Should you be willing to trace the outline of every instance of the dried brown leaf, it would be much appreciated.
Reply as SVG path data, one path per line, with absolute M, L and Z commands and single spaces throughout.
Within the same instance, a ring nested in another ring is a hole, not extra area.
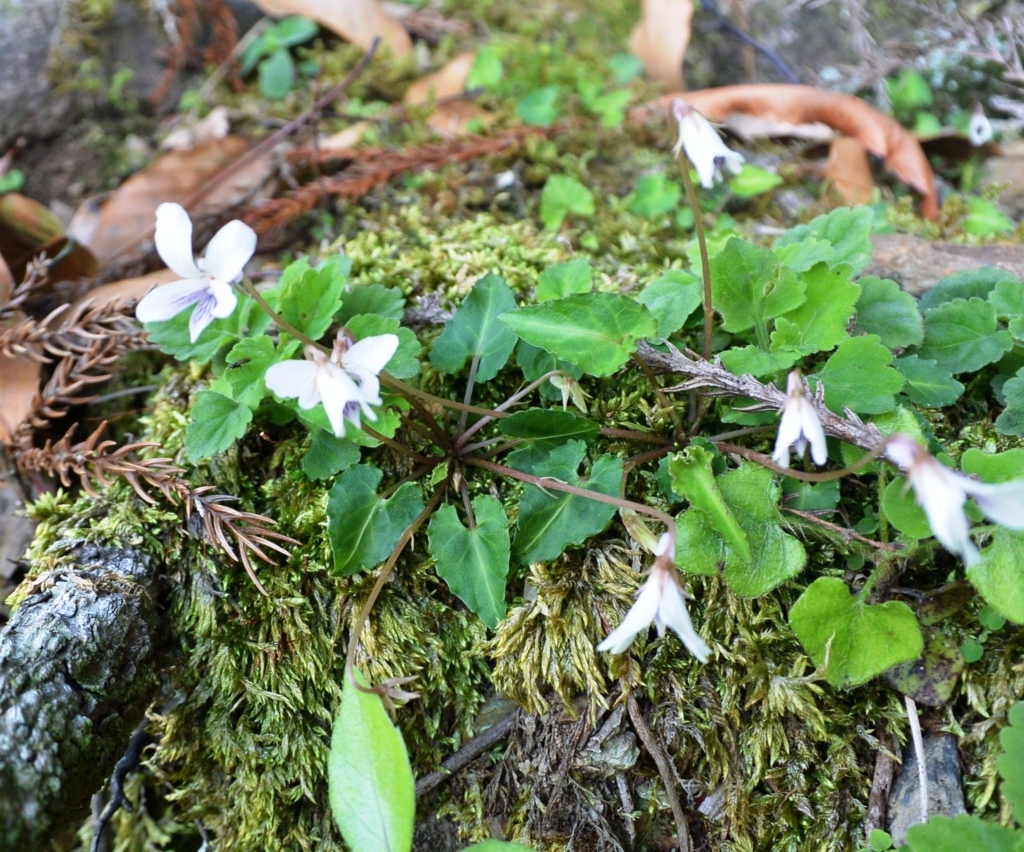
M 45 254 L 50 261 L 48 276 L 51 281 L 73 280 L 95 274 L 96 264 L 92 252 L 79 242 L 68 247 L 68 240 L 63 223 L 42 204 L 18 193 L 0 194 L 0 252 L 14 281 L 22 281 L 29 263 L 40 254 Z
M 829 156 L 822 173 L 822 177 L 830 181 L 832 188 L 844 203 L 852 205 L 866 204 L 871 201 L 876 187 L 872 174 L 866 148 L 863 142 L 858 139 L 846 136 L 840 136 L 832 141 Z
M 277 17 L 292 15 L 301 15 L 312 19 L 348 41 L 367 50 L 375 37 L 380 37 L 395 55 L 403 55 L 412 49 L 412 42 L 405 28 L 382 9 L 376 0 L 255 0 L 255 4 L 267 14 Z
M 19 426 L 32 412 L 35 398 L 39 390 L 40 374 L 42 365 L 36 361 L 23 355 L 13 356 L 0 354 L 0 439 L 5 443 L 11 443 Z M 0 326 L 0 330 L 4 329 L 10 321 Z
M 694 12 L 692 0 L 643 0 L 641 19 L 632 32 L 629 41 L 629 50 L 644 62 L 647 76 L 673 87 L 683 87 L 682 65 L 691 35 L 691 20 Z

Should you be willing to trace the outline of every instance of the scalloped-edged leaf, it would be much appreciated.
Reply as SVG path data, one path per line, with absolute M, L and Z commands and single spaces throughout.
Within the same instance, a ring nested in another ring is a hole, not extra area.
M 904 377 L 892 366 L 893 358 L 891 351 L 882 345 L 878 335 L 867 335 L 852 338 L 841 343 L 822 368 L 816 373 L 816 378 L 824 384 L 826 405 L 832 410 L 840 413 L 845 406 L 860 414 L 879 414 L 893 410 L 896 406 L 895 395 L 904 386 Z
M 331 259 L 316 269 L 310 267 L 307 260 L 301 259 L 290 264 L 283 272 L 280 283 L 274 288 L 276 297 L 276 309 L 287 322 L 314 340 L 319 340 L 331 325 L 335 313 L 341 305 L 341 297 L 351 266 L 351 259 L 339 256 Z
M 370 464 L 361 464 L 347 470 L 339 476 L 329 494 L 327 511 L 329 540 L 334 557 L 334 573 L 346 576 L 383 562 L 391 553 L 404 531 L 423 510 L 421 489 L 414 483 L 408 482 L 399 487 L 389 498 L 384 499 L 376 492 L 382 478 L 382 472 Z
M 702 282 L 689 273 L 679 270 L 670 270 L 645 286 L 637 297 L 637 301 L 646 306 L 657 321 L 656 337 L 665 339 L 681 328 L 692 312 L 701 305 L 703 288 Z
M 429 359 L 439 369 L 450 374 L 460 372 L 470 359 L 478 356 L 480 360 L 476 376 L 477 382 L 484 382 L 494 378 L 510 357 L 516 343 L 516 336 L 503 324 L 497 321 L 498 315 L 516 311 L 515 295 L 502 277 L 489 273 L 479 279 L 448 322 L 440 336 L 435 341 Z
M 593 288 L 593 271 L 588 261 L 584 259 L 576 259 L 570 261 L 551 265 L 544 269 L 539 276 L 536 288 L 536 301 L 541 303 L 571 295 L 590 293 Z
M 408 852 L 412 849 L 415 809 L 415 782 L 406 748 L 400 732 L 392 723 L 379 695 L 358 690 L 346 675 L 344 682 L 342 700 L 333 727 L 327 766 L 329 800 L 332 813 L 346 843 L 353 852 Z M 357 670 L 354 674 L 365 687 L 366 681 Z
M 826 263 L 819 263 L 803 274 L 802 279 L 806 287 L 805 300 L 800 306 L 775 320 L 775 330 L 771 336 L 771 350 L 797 351 L 804 355 L 831 349 L 848 337 L 847 326 L 860 293 L 860 286 L 850 281 L 851 267 L 842 264 L 830 268 Z
M 740 332 L 752 328 L 765 329 L 768 320 L 786 313 L 800 306 L 804 302 L 806 286 L 789 267 L 783 265 L 773 251 L 734 237 L 710 260 L 714 306 L 722 316 L 724 330 L 731 332 Z
M 472 530 L 466 529 L 459 520 L 455 507 L 450 505 L 441 506 L 434 514 L 428 528 L 428 546 L 435 560 L 437 573 L 457 596 L 491 629 L 495 629 L 505 614 L 505 582 L 509 567 L 510 551 L 510 538 L 507 518 L 500 501 L 488 495 L 481 495 L 473 499 L 472 504 L 476 524 Z
M 955 379 L 949 371 L 939 367 L 936 361 L 921 359 L 917 354 L 895 359 L 894 365 L 907 381 L 903 391 L 916 403 L 925 407 L 940 408 L 954 403 L 964 391 L 964 385 Z
M 811 238 L 829 243 L 833 250 L 831 256 L 825 259 L 830 265 L 849 264 L 855 275 L 871 262 L 873 250 L 870 235 L 874 220 L 874 212 L 868 207 L 852 208 L 838 208 L 826 214 L 817 217 L 804 225 L 799 225 L 789 229 L 776 242 L 777 246 L 788 246 Z
M 871 276 L 860 279 L 861 293 L 856 304 L 856 333 L 861 334 L 877 334 L 886 347 L 899 348 L 920 344 L 923 340 L 924 332 L 923 320 L 916 299 L 910 294 L 901 290 L 896 282 Z
M 208 457 L 227 449 L 244 434 L 253 416 L 253 410 L 244 403 L 235 401 L 222 394 L 210 390 L 198 392 L 192 408 L 192 419 L 186 429 L 185 446 L 189 458 L 194 461 Z
M 925 337 L 918 353 L 921 358 L 936 361 L 938 365 L 954 373 L 973 372 L 988 364 L 995 362 L 1013 345 L 1013 338 L 1006 330 L 997 328 L 996 309 L 990 302 L 980 298 L 956 299 L 938 305 L 925 314 Z
M 657 323 L 646 307 L 625 296 L 609 293 L 592 293 L 576 295 L 502 314 L 498 319 L 519 337 L 557 357 L 575 364 L 586 373 L 600 377 L 609 375 L 625 364 L 635 350 L 637 340 L 655 335 Z
M 1016 277 L 1008 270 L 996 267 L 981 267 L 952 274 L 941 279 L 937 284 L 922 295 L 920 299 L 920 310 L 926 313 L 940 304 L 956 299 L 991 298 L 992 291 L 1002 282 L 1017 282 Z
M 878 605 L 869 605 L 858 597 L 853 597 L 844 580 L 834 577 L 819 577 L 804 592 L 791 609 L 789 619 L 791 626 L 817 667 L 827 666 L 826 678 L 833 686 L 846 688 L 862 684 L 899 663 L 916 659 L 923 651 L 923 638 L 914 612 L 902 601 L 891 601 Z

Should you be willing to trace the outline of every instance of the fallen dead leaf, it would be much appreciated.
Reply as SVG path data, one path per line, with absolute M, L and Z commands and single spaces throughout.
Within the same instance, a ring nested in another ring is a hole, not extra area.
M 228 111 L 224 106 L 218 106 L 211 110 L 209 114 L 201 120 L 183 123 L 170 132 L 161 143 L 160 147 L 165 150 L 180 150 L 193 148 L 197 145 L 210 140 L 223 138 L 228 135 L 229 127 Z
M 832 188 L 844 203 L 852 205 L 868 204 L 872 199 L 876 186 L 873 178 L 866 148 L 861 140 L 847 136 L 839 136 L 832 141 L 829 157 L 822 172 L 822 177 L 830 181 Z
M 823 123 L 796 124 L 765 119 L 742 113 L 732 113 L 722 121 L 722 125 L 731 133 L 747 143 L 760 138 L 787 138 L 819 142 L 829 142 L 836 137 L 835 130 Z
M 646 73 L 649 77 L 675 87 L 683 87 L 682 65 L 691 35 L 691 20 L 694 12 L 692 0 L 643 0 L 641 19 L 630 35 L 629 50 L 644 62 Z
M 27 264 L 35 257 L 44 254 L 51 260 L 48 277 L 51 281 L 72 280 L 93 275 L 96 269 L 95 257 L 79 240 L 69 246 L 68 236 L 61 220 L 42 204 L 18 193 L 6 193 L 0 196 L 0 254 L 4 258 L 9 274 L 16 283 L 23 280 Z
M 39 389 L 40 382 L 41 364 L 24 356 L 11 357 L 0 354 L 0 441 L 7 443 L 11 441 L 18 426 L 29 414 L 33 408 L 33 401 Z M 0 323 L 0 334 L 7 328 L 16 326 L 24 320 L 24 315 L 18 312 L 7 320 Z
M 15 288 L 15 282 L 12 274 L 2 254 L 0 254 L 0 304 L 6 303 L 11 297 Z
M 379 36 L 395 55 L 402 55 L 412 50 L 412 42 L 405 28 L 382 9 L 376 0 L 255 0 L 255 4 L 266 13 L 275 17 L 301 15 L 312 19 L 341 37 L 365 50 L 369 48 L 374 38 Z
M 72 303 L 68 313 L 73 311 L 86 302 L 98 307 L 140 299 L 156 286 L 178 280 L 181 277 L 169 269 L 160 269 L 142 276 L 106 283 L 93 288 Z
M 939 211 L 934 175 L 920 144 L 899 122 L 879 112 L 859 98 L 807 86 L 784 84 L 757 84 L 724 87 L 669 94 L 635 109 L 629 114 L 632 121 L 642 121 L 654 111 L 667 111 L 675 98 L 684 98 L 712 121 L 723 121 L 732 113 L 744 113 L 771 120 L 800 124 L 823 122 L 844 135 L 859 139 L 870 153 L 883 159 L 886 168 L 922 195 L 921 212 L 926 218 L 936 219 Z
M 225 171 L 249 149 L 251 143 L 242 137 L 230 136 L 221 139 L 214 139 L 187 150 L 169 152 L 130 178 L 107 197 L 100 209 L 92 235 L 84 235 L 101 268 L 125 253 L 138 250 L 140 244 L 151 236 L 155 225 L 155 209 L 163 202 L 175 201 L 186 207 L 194 219 L 213 217 L 259 195 L 259 188 L 265 186 L 273 168 L 272 152 L 262 155 L 236 170 Z
M 372 123 L 364 120 L 356 122 L 341 131 L 319 139 L 318 144 L 321 150 L 337 150 L 353 148 L 361 141 L 364 134 Z
M 467 81 L 476 57 L 475 50 L 461 54 L 450 61 L 441 69 L 416 81 L 408 87 L 402 102 L 409 105 L 418 105 L 458 95 L 465 91 Z M 494 117 L 478 105 L 462 100 L 457 100 L 439 105 L 427 119 L 428 125 L 442 136 L 455 136 L 466 132 L 467 125 L 474 120 L 486 126 Z

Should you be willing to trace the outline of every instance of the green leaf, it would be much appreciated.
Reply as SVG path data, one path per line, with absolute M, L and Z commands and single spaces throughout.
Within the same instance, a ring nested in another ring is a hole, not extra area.
M 510 315 L 516 308 L 515 299 L 511 289 L 502 277 L 489 273 L 479 279 L 435 342 L 429 358 L 438 369 L 451 374 L 459 372 L 472 357 L 480 357 L 476 376 L 477 382 L 486 382 L 493 378 L 506 363 L 516 344 L 516 336 L 503 324 L 497 321 L 500 314 Z
M 961 468 L 964 473 L 977 475 L 986 483 L 997 483 L 1024 478 L 1024 448 L 1016 448 L 997 453 L 987 453 L 973 447 L 966 450 L 960 460 Z
M 521 563 L 556 559 L 569 545 L 577 545 L 606 529 L 616 511 L 616 506 L 554 490 L 546 492 L 533 485 L 527 485 L 520 500 L 516 536 L 512 547 L 516 556 Z M 608 455 L 601 456 L 594 462 L 589 477 L 580 477 L 578 470 L 586 451 L 586 445 L 580 441 L 571 441 L 565 445 L 552 450 L 542 459 L 536 461 L 525 471 L 539 477 L 552 477 L 568 484 L 610 496 L 618 497 L 623 466 L 622 460 Z
M 804 300 L 805 284 L 787 267 L 783 265 L 772 251 L 732 237 L 721 251 L 710 259 L 714 306 L 722 314 L 724 330 L 738 333 L 753 327 L 764 331 L 768 319 L 781 315 L 798 307 Z
M 916 619 L 911 609 L 904 602 L 892 601 L 878 605 L 868 605 L 860 597 L 853 597 L 844 581 L 834 577 L 819 577 L 807 588 L 791 609 L 789 620 L 794 631 L 818 668 L 827 665 L 826 678 L 833 686 L 844 688 L 860 685 L 899 663 L 917 658 L 923 650 L 923 639 Z
M 997 528 L 991 543 L 981 550 L 981 558 L 965 570 L 967 578 L 986 602 L 1012 622 L 1024 625 L 1024 571 L 1020 570 L 1024 562 L 1024 532 Z
M 975 639 L 970 638 L 960 645 L 959 649 L 966 663 L 971 664 L 977 662 L 983 658 L 984 654 L 984 646 Z
M 181 361 L 194 361 L 200 365 L 208 363 L 218 351 L 237 342 L 244 334 L 248 320 L 250 334 L 257 334 L 267 327 L 270 318 L 260 309 L 254 308 L 254 300 L 240 294 L 237 309 L 227 318 L 215 320 L 204 329 L 194 344 L 190 341 L 189 322 L 193 308 L 181 312 L 168 321 L 146 323 L 146 328 L 150 342 L 156 344 L 161 351 Z
M 414 377 L 420 370 L 419 358 L 422 353 L 422 348 L 414 332 L 401 326 L 398 319 L 384 317 L 374 314 L 352 316 L 345 325 L 357 340 L 388 333 L 395 334 L 399 340 L 398 348 L 386 366 L 386 371 L 395 378 L 404 380 Z
M 488 46 L 483 46 L 478 49 L 464 87 L 468 90 L 480 87 L 493 88 L 499 84 L 503 76 L 503 64 L 496 50 Z
M 576 259 L 571 261 L 551 265 L 544 269 L 539 277 L 536 289 L 536 299 L 538 303 L 544 302 L 575 294 L 586 294 L 593 291 L 593 271 L 588 261 L 584 259 Z
M 610 71 L 618 84 L 625 84 L 637 77 L 644 71 L 644 61 L 629 53 L 620 53 L 609 58 L 607 63 Z
M 892 837 L 886 832 L 880 829 L 874 829 L 869 837 L 869 841 L 871 852 L 886 852 L 893 847 Z
M 626 363 L 635 349 L 637 340 L 654 335 L 657 326 L 654 318 L 644 306 L 625 296 L 609 293 L 593 293 L 571 296 L 540 305 L 524 307 L 516 311 L 502 314 L 498 319 L 522 339 L 580 367 L 584 372 L 598 377 L 610 375 Z
M 923 320 L 916 301 L 912 295 L 901 290 L 894 281 L 871 276 L 859 280 L 862 289 L 856 305 L 856 334 L 875 334 L 879 336 L 883 344 L 890 348 L 901 348 L 922 343 L 924 333 Z
M 838 505 L 840 498 L 840 489 L 838 481 L 825 482 L 814 484 L 788 477 L 783 481 L 786 494 L 785 507 L 804 511 L 817 512 L 834 510 Z
M 350 259 L 338 257 L 326 262 L 318 269 L 311 268 L 305 258 L 294 262 L 285 269 L 280 282 L 273 292 L 277 299 L 276 310 L 290 324 L 313 340 L 319 340 L 331 325 L 335 313 L 341 305 L 341 295 L 346 283 L 351 263 Z
M 985 236 L 1013 232 L 1016 226 L 1013 221 L 1002 212 L 998 204 L 993 201 L 977 198 L 969 198 L 968 203 L 970 212 L 963 222 L 961 227 L 964 233 L 981 236 Z
M 960 397 L 965 387 L 947 371 L 939 367 L 935 361 L 921 359 L 917 354 L 895 359 L 894 365 L 906 380 L 905 391 L 912 401 L 925 407 L 938 408 L 950 405 Z
M 824 384 L 826 404 L 832 411 L 841 411 L 845 406 L 860 414 L 877 414 L 890 411 L 895 408 L 895 394 L 901 390 L 904 384 L 903 376 L 892 366 L 893 358 L 891 351 L 882 345 L 877 335 L 867 335 L 852 338 L 841 343 L 815 377 Z
M 910 112 L 931 105 L 933 101 L 932 91 L 927 82 L 918 70 L 912 68 L 904 68 L 895 80 L 886 80 L 886 86 L 894 110 L 902 112 Z
M 641 176 L 638 180 L 634 191 L 626 201 L 626 207 L 631 213 L 647 218 L 653 218 L 664 215 L 675 209 L 679 202 L 682 190 L 678 183 L 668 180 L 663 173 Z
M 692 313 L 701 305 L 703 297 L 703 284 L 695 276 L 680 270 L 670 270 L 645 286 L 637 297 L 637 301 L 646 306 L 657 321 L 656 338 L 666 338 L 680 329 Z
M 1009 321 L 1009 330 L 1012 335 L 1019 340 L 1024 339 L 1024 282 L 1013 280 L 1003 280 L 998 282 L 990 293 L 988 298 L 995 308 L 999 318 Z
M 920 310 L 926 313 L 941 304 L 955 299 L 988 298 L 996 286 L 1001 282 L 1010 282 L 1017 283 L 1016 277 L 1007 270 L 996 267 L 983 267 L 952 274 L 940 280 L 937 284 L 922 295 L 920 299 Z
M 599 125 L 603 128 L 610 128 L 619 126 L 623 123 L 625 116 L 625 107 L 632 101 L 633 93 L 628 89 L 617 89 L 599 95 L 586 104 L 588 110 L 599 116 Z
M 376 315 L 391 319 L 402 320 L 405 299 L 401 291 L 396 288 L 389 288 L 379 284 L 367 284 L 353 287 L 342 295 L 342 304 L 334 319 L 338 323 L 346 325 L 351 317 L 362 315 Z
M 1009 725 L 1000 732 L 1000 742 L 1003 752 L 997 760 L 997 768 L 1003 779 L 1001 790 L 1002 795 L 1011 806 L 1014 817 L 1020 826 L 1024 826 L 1024 702 L 1019 702 L 1010 709 L 1008 715 Z
M 546 182 L 541 195 L 540 217 L 548 230 L 559 230 L 566 216 L 570 213 L 584 217 L 592 216 L 595 211 L 594 199 L 591 190 L 574 178 L 563 175 L 551 175 Z
M 258 70 L 258 83 L 261 93 L 268 98 L 275 100 L 284 98 L 291 90 L 295 82 L 296 72 L 294 63 L 287 49 L 281 48 L 274 51 L 266 58 L 260 62 Z
M 769 191 L 784 183 L 783 179 L 777 174 L 744 162 L 739 173 L 730 177 L 728 183 L 730 190 L 737 196 L 743 198 L 751 198 Z
M 986 822 L 973 815 L 963 814 L 955 818 L 943 816 L 932 816 L 927 823 L 912 826 L 908 831 L 906 848 L 911 852 L 977 852 L 1020 852 L 1020 834 L 1009 828 L 993 823 Z
M 1000 433 L 1008 435 L 1019 435 L 1024 434 L 1024 367 L 1014 377 L 1005 382 L 1003 387 L 1006 403 L 1004 411 L 996 418 L 995 425 Z
M 881 502 L 881 508 L 886 517 L 899 532 L 916 539 L 927 539 L 933 535 L 926 514 L 916 499 L 913 491 L 904 477 L 897 476 L 885 488 Z
M 358 690 L 346 674 L 341 703 L 333 728 L 327 766 L 329 800 L 333 816 L 348 847 L 354 852 L 411 852 L 413 839 L 415 805 L 415 783 L 407 751 L 400 732 L 391 722 L 379 695 Z M 354 672 L 362 686 L 367 683 L 360 673 Z
M 834 252 L 827 260 L 832 267 L 843 263 L 852 266 L 854 276 L 871 262 L 873 249 L 870 236 L 874 218 L 874 212 L 868 207 L 839 208 L 816 218 L 805 225 L 800 225 L 786 231 L 776 242 L 776 246 L 786 246 L 801 242 L 809 237 L 830 243 Z
M 334 573 L 347 576 L 382 562 L 390 555 L 405 530 L 424 509 L 420 487 L 410 482 L 405 483 L 387 499 L 381 498 L 376 492 L 382 477 L 382 472 L 370 464 L 361 464 L 342 473 L 330 491 L 327 510 L 329 539 L 334 556 Z
M 185 448 L 190 460 L 195 461 L 209 457 L 230 447 L 244 435 L 253 415 L 252 409 L 247 405 L 212 391 L 201 391 L 196 396 L 192 409 L 192 419 L 186 429 Z
M 310 479 L 317 480 L 326 479 L 357 464 L 361 457 L 361 449 L 350 440 L 338 438 L 328 431 L 317 430 L 313 432 L 311 443 L 302 460 L 302 470 Z
M 772 350 L 796 351 L 804 355 L 831 349 L 849 337 L 847 326 L 860 292 L 860 286 L 850 281 L 850 266 L 840 265 L 830 268 L 824 263 L 819 263 L 803 274 L 802 279 L 806 287 L 806 300 L 797 308 L 775 319 L 775 332 L 771 333 Z
M 752 557 L 749 538 L 726 503 L 717 485 L 712 469 L 713 453 L 698 446 L 691 446 L 669 458 L 669 470 L 672 477 L 672 487 L 680 495 L 689 500 L 691 506 L 706 513 L 712 526 L 739 556 L 744 562 L 751 563 Z
M 540 348 L 528 343 L 524 340 L 519 340 L 516 350 L 516 362 L 529 382 L 535 381 L 545 374 L 554 370 L 561 370 L 578 380 L 584 373 L 575 365 L 557 358 Z M 544 382 L 539 389 L 542 398 L 551 401 L 561 401 L 561 392 L 549 382 Z
M 567 411 L 556 409 L 531 408 L 511 415 L 498 421 L 499 430 L 509 437 L 526 439 L 531 445 L 549 449 L 573 439 L 581 440 L 588 443 L 598 435 L 600 428 L 597 423 Z
M 558 103 L 560 92 L 558 85 L 552 85 L 534 90 L 519 100 L 515 110 L 516 114 L 524 123 L 536 126 L 548 127 L 558 118 Z
M 749 538 L 752 559 L 749 563 L 726 546 L 724 539 L 712 526 L 706 512 L 691 509 L 684 514 L 677 524 L 678 532 L 676 554 L 676 562 L 683 570 L 694 573 L 713 575 L 721 573 L 732 591 L 739 596 L 750 598 L 761 596 L 799 573 L 806 563 L 806 553 L 800 541 L 784 531 L 778 506 L 779 488 L 769 470 L 745 463 L 739 468 L 718 477 L 716 481 L 726 503 Z
M 476 843 L 467 848 L 465 852 L 533 852 L 532 848 L 521 844 L 504 841 L 500 841 L 492 839 Z
M 455 506 L 443 505 L 434 514 L 428 527 L 428 547 L 436 562 L 437 573 L 447 584 L 453 593 L 469 607 L 491 630 L 495 629 L 505 614 L 505 582 L 509 567 L 510 553 L 510 540 L 508 520 L 500 501 L 488 495 L 480 495 L 471 501 L 476 523 L 475 529 L 468 530 L 460 523 Z
M 995 308 L 991 303 L 980 298 L 956 299 L 937 305 L 925 315 L 925 332 L 924 341 L 918 353 L 922 359 L 935 360 L 939 366 L 953 373 L 973 372 L 988 364 L 995 362 L 1013 346 L 1013 339 L 1007 331 L 997 328 Z
M 754 344 L 743 347 L 735 347 L 721 351 L 720 356 L 723 366 L 735 375 L 743 375 L 748 374 L 758 377 L 768 376 L 789 368 L 800 358 L 800 353 L 796 350 L 767 352 Z
M 773 249 L 780 261 L 795 272 L 804 272 L 820 262 L 829 262 L 836 252 L 829 242 L 809 236 L 797 242 L 793 242 L 783 245 L 776 243 Z
M 935 707 L 942 707 L 950 701 L 965 664 L 963 655 L 955 642 L 939 630 L 932 628 L 923 631 L 924 646 L 921 656 L 914 660 L 898 664 L 883 675 L 885 681 L 904 694 L 909 696 L 917 703 Z
M 317 35 L 319 31 L 317 23 L 309 18 L 301 16 L 292 16 L 277 22 L 274 26 L 275 34 L 279 45 L 289 47 L 304 43 Z
M 231 391 L 231 398 L 255 409 L 265 394 L 264 377 L 267 369 L 274 360 L 275 348 L 273 340 L 266 336 L 244 338 L 237 343 L 226 356 L 226 369 L 222 377 Z

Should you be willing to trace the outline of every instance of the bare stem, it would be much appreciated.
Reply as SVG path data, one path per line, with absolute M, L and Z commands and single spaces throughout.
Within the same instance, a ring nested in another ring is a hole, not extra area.
M 695 230 L 697 237 L 701 260 L 703 283 L 704 334 L 703 351 L 705 360 L 710 360 L 712 351 L 712 328 L 713 316 L 711 279 L 708 253 L 702 215 L 687 163 L 684 159 L 680 164 L 684 183 L 687 191 L 688 200 L 693 213 Z

